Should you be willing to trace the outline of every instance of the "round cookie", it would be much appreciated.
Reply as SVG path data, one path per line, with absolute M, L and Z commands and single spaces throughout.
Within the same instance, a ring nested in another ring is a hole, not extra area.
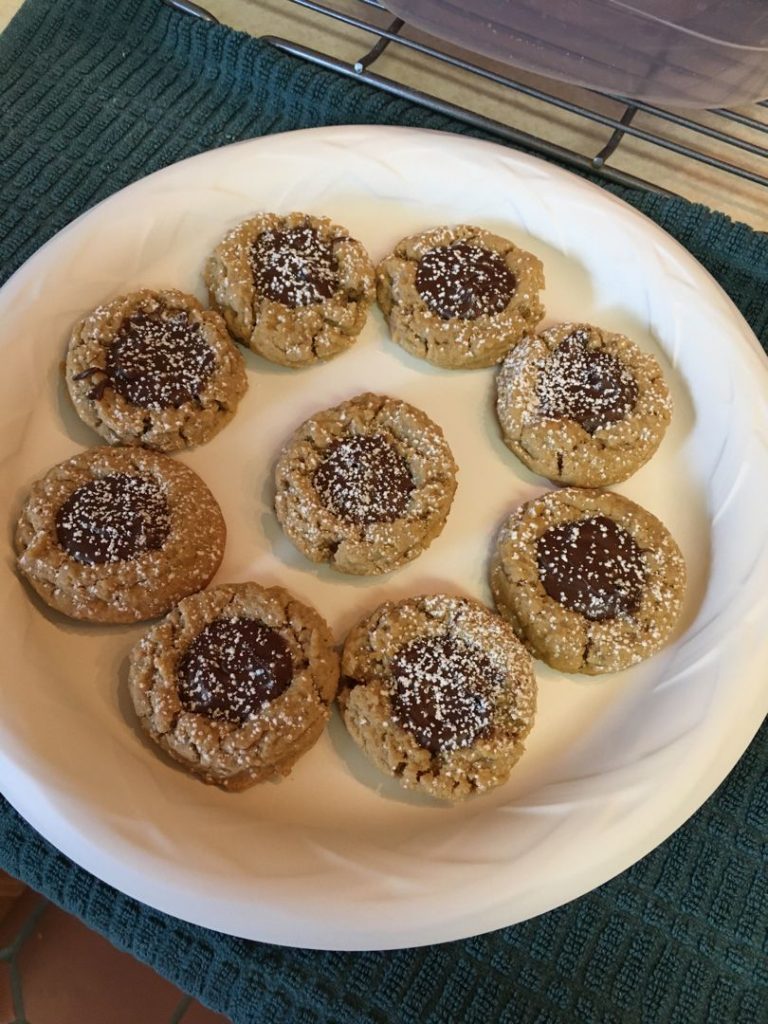
M 377 296 L 394 340 L 408 352 L 435 365 L 448 368 L 484 368 L 498 362 L 545 314 L 538 292 L 545 286 L 541 261 L 508 240 L 476 227 L 462 225 L 454 227 L 439 227 L 401 240 L 377 268 Z
M 158 291 L 142 289 L 98 307 L 75 326 L 69 342 L 65 373 L 68 391 L 79 417 L 111 444 L 136 444 L 168 453 L 209 441 L 231 419 L 247 387 L 244 361 L 218 313 L 204 309 L 194 297 L 173 289 Z
M 313 562 L 327 562 L 339 572 L 361 575 L 385 573 L 417 557 L 439 535 L 445 523 L 455 492 L 457 467 L 441 429 L 422 411 L 404 402 L 369 392 L 312 416 L 298 428 L 281 453 L 275 469 L 275 511 L 286 536 Z
M 446 800 L 460 800 L 475 792 L 483 792 L 504 783 L 524 750 L 524 741 L 533 724 L 536 702 L 536 688 L 531 659 L 508 624 L 476 601 L 444 595 L 428 595 L 384 604 L 354 627 L 344 644 L 339 702 L 346 727 L 357 744 L 381 771 L 398 779 L 402 785 Z
M 265 212 L 246 221 L 227 234 L 207 260 L 204 275 L 212 304 L 221 311 L 233 335 L 249 348 L 271 361 L 294 369 L 331 358 L 351 346 L 365 324 L 369 306 L 374 296 L 374 271 L 365 248 L 342 227 L 325 218 L 295 212 L 285 216 Z
M 620 671 L 654 654 L 666 643 L 680 615 L 686 584 L 686 567 L 680 550 L 662 523 L 643 508 L 616 493 L 570 488 L 545 494 L 521 506 L 508 518 L 498 537 L 490 571 L 491 587 L 499 613 L 506 618 L 534 654 L 559 671 L 592 674 Z
M 15 540 L 19 571 L 49 606 L 74 618 L 105 623 L 133 622 L 161 615 L 182 598 L 207 585 L 220 565 L 227 531 L 219 506 L 205 484 L 191 469 L 159 453 L 137 447 L 123 448 L 97 447 L 57 465 L 32 486 L 17 525 Z
M 558 483 L 595 487 L 623 481 L 648 461 L 659 446 L 671 418 L 672 401 L 659 363 L 625 337 L 588 324 L 565 323 L 523 338 L 503 362 L 497 375 L 497 412 L 506 446 L 531 470 Z
M 288 775 L 298 758 L 316 742 L 325 727 L 338 682 L 339 666 L 329 629 L 317 612 L 278 587 L 268 589 L 252 582 L 217 587 L 186 598 L 143 637 L 130 654 L 129 690 L 142 727 L 156 744 L 189 771 L 227 790 L 242 790 L 264 780 Z

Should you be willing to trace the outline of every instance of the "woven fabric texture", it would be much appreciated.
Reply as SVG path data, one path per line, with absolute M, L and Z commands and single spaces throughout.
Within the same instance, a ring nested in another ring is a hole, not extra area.
M 82 871 L 44 841 L 0 797 L 0 864 L 236 1024 L 467 1024 L 499 1021 L 507 1024 L 768 1023 L 768 872 L 765 837 L 768 820 L 768 727 L 764 726 L 732 774 L 699 812 L 661 847 L 616 879 L 578 901 L 530 922 L 465 941 L 397 952 L 333 953 L 293 950 L 235 939 L 175 920 L 125 897 Z M 0 40 L 0 278 L 4 279 L 56 231 L 99 200 L 139 177 L 187 156 L 237 140 L 297 128 L 340 123 L 400 124 L 471 133 L 456 122 L 286 56 L 230 29 L 203 24 L 167 8 L 158 0 L 29 0 Z M 697 205 L 612 189 L 662 225 L 704 264 L 738 304 L 764 346 L 768 346 L 768 238 Z

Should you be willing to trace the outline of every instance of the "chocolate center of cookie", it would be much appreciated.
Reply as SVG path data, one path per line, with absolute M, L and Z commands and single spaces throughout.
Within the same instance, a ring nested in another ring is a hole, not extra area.
M 215 368 L 215 354 L 204 339 L 199 324 L 191 323 L 185 310 L 171 313 L 139 313 L 124 320 L 114 340 L 107 350 L 105 369 L 92 367 L 76 375 L 74 380 L 81 380 L 96 375 L 101 375 L 88 397 L 99 401 L 109 386 L 133 405 L 152 410 L 175 408 L 196 399 Z
M 313 484 L 326 505 L 341 518 L 359 525 L 393 521 L 405 513 L 414 485 L 407 463 L 386 438 L 379 435 L 358 435 L 335 441 L 329 447 L 323 461 L 314 472 Z
M 602 621 L 632 614 L 640 605 L 646 578 L 646 573 L 641 550 L 631 535 L 613 520 L 605 516 L 595 516 L 580 521 L 561 524 L 546 531 L 537 541 L 537 556 L 539 577 L 548 595 L 562 605 L 593 621 Z
M 634 410 L 638 395 L 637 384 L 631 372 L 612 354 L 588 347 L 588 333 L 579 331 L 567 336 L 544 364 L 537 387 L 541 416 L 557 419 L 567 418 L 576 421 L 590 434 L 624 418 Z
M 293 675 L 293 659 L 286 643 L 277 631 L 256 620 L 248 618 L 218 618 L 208 625 L 198 634 L 180 660 L 177 669 L 179 698 L 185 710 L 206 715 L 209 719 L 241 724 L 259 713 L 265 705 L 279 697 L 290 686 Z
M 114 473 L 91 481 L 76 489 L 59 509 L 55 519 L 58 544 L 76 561 L 85 565 L 96 565 L 133 559 L 146 552 L 161 549 L 170 532 L 170 514 L 165 498 L 155 483 L 142 477 Z
M 251 247 L 251 261 L 254 284 L 261 296 L 291 308 L 317 304 L 331 297 L 339 286 L 338 263 L 333 251 L 332 242 L 322 239 L 315 228 L 305 225 L 282 230 L 269 229 L 260 234 Z
M 477 739 L 489 733 L 492 721 L 494 695 L 503 684 L 503 675 L 482 650 L 454 637 L 444 635 L 413 640 L 399 650 L 392 660 L 391 669 L 393 684 L 390 696 L 393 718 L 424 748 L 434 753 L 467 747 Z
M 415 279 L 416 287 L 426 305 L 442 319 L 474 320 L 482 315 L 493 315 L 505 310 L 516 289 L 516 279 L 501 256 L 493 251 L 461 242 L 454 245 L 436 248 L 429 251 L 420 259 Z

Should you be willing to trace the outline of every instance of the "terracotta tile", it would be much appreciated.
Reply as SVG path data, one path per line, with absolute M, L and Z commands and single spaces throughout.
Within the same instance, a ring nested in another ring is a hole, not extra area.
M 36 1024 L 105 1024 L 166 1024 L 183 994 L 148 967 L 112 947 L 110 943 L 58 908 L 48 906 L 24 946 L 19 960 L 26 1016 Z M 35 893 L 27 892 L 0 925 L 0 945 L 8 944 L 40 900 Z M 0 1021 L 14 1019 L 8 968 L 0 963 Z M 227 1024 L 226 1019 L 194 1003 L 183 1017 L 182 1024 Z
M 25 887 L 23 883 L 8 875 L 4 872 L 0 871 L 0 922 L 4 918 L 16 901 L 24 891 Z

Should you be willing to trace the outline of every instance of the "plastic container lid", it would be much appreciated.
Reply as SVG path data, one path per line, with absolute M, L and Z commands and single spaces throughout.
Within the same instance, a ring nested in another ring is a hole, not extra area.
M 472 4 L 454 0 L 386 0 L 387 8 L 413 26 L 488 57 L 553 78 L 626 97 L 681 107 L 715 107 L 748 103 L 768 96 L 768 2 L 764 0 L 635 0 L 634 4 L 617 0 L 551 0 L 545 4 L 530 0 L 474 0 Z

